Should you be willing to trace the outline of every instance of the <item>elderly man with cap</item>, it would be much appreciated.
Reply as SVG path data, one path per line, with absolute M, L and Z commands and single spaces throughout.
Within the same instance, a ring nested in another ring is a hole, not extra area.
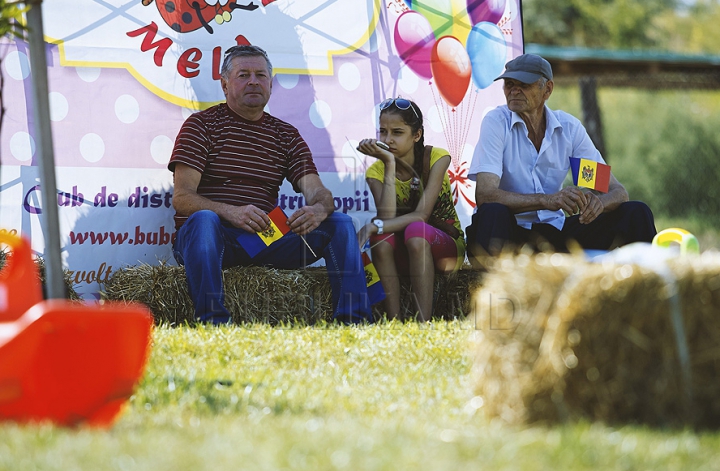
M 517 248 L 527 244 L 537 250 L 553 250 L 566 251 L 568 241 L 573 240 L 586 249 L 607 250 L 617 246 L 637 241 L 650 242 L 656 233 L 653 216 L 648 206 L 641 202 L 629 201 L 627 191 L 611 173 L 607 194 L 562 185 L 569 171 L 571 156 L 604 163 L 603 159 L 579 120 L 565 112 L 550 109 L 545 103 L 551 95 L 554 86 L 551 66 L 544 58 L 531 54 L 523 54 L 507 63 L 505 73 L 495 80 L 504 80 L 503 89 L 507 103 L 488 112 L 483 120 L 479 139 L 470 168 L 470 178 L 476 181 L 476 197 L 477 209 L 467 230 L 469 259 L 474 266 L 482 266 L 484 256 L 497 254 L 505 248 Z

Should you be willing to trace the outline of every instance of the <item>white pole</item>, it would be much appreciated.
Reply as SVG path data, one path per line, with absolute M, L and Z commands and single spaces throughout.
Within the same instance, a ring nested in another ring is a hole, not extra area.
M 27 16 L 28 37 L 32 78 L 32 103 L 37 161 L 40 175 L 42 210 L 41 215 L 43 232 L 45 243 L 46 299 L 61 299 L 67 297 L 63 275 L 61 253 L 54 158 L 49 108 L 46 52 L 41 8 L 42 0 L 31 0 L 26 3 L 30 6 Z

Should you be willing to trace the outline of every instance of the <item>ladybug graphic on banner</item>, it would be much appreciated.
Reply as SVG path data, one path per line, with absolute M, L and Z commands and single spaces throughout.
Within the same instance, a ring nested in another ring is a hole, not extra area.
M 214 21 L 218 24 L 228 23 L 232 18 L 232 11 L 238 9 L 248 11 L 256 10 L 259 6 L 252 2 L 245 4 L 239 4 L 233 0 L 155 0 L 160 14 L 165 22 L 174 30 L 180 33 L 186 33 L 203 28 L 212 35 L 213 29 L 209 22 Z M 149 6 L 154 0 L 142 0 L 143 6 Z M 261 0 L 264 7 L 276 0 Z

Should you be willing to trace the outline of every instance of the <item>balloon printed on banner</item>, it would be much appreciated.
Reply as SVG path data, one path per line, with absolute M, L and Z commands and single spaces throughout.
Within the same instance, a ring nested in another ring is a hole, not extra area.
M 451 36 L 445 36 L 438 40 L 433 51 L 433 60 L 432 64 L 434 84 L 443 100 L 436 99 L 436 106 L 442 125 L 451 159 L 452 164 L 448 170 L 452 178 L 451 184 L 453 188 L 454 202 L 458 202 L 461 193 L 465 200 L 472 200 L 465 196 L 465 190 L 469 183 L 467 175 L 467 165 L 464 171 L 460 156 L 465 143 L 476 101 L 465 99 L 471 80 L 471 64 L 466 50 L 456 38 Z M 473 98 L 477 98 L 476 92 Z
M 467 10 L 471 20 L 474 25 L 481 22 L 487 22 L 497 24 L 502 18 L 506 9 L 506 0 L 467 0 Z
M 454 36 L 464 45 L 471 26 L 472 26 L 466 10 L 466 0 L 414 0 L 412 3 L 412 9 L 423 15 L 428 21 L 437 38 L 448 35 L 449 36 Z
M 474 208 L 472 184 L 468 177 L 468 163 L 461 160 L 480 90 L 487 88 L 502 71 L 508 51 L 504 35 L 513 36 L 510 24 L 514 18 L 515 0 L 430 0 L 413 0 L 407 3 L 413 10 L 401 14 L 396 23 L 396 47 L 401 58 L 417 75 L 431 80 L 430 87 L 433 93 L 438 120 L 441 125 L 452 161 L 448 170 L 451 177 L 455 204 L 461 200 Z M 440 39 L 421 41 L 410 33 L 419 30 L 422 24 L 423 38 L 429 38 L 429 29 Z M 428 48 L 432 44 L 429 70 L 424 67 Z M 471 80 L 478 89 L 468 94 Z
M 455 107 L 462 101 L 469 87 L 471 76 L 471 64 L 467 52 L 457 38 L 450 36 L 444 36 L 437 41 L 433 49 L 432 58 L 432 70 L 434 80 L 440 94 L 450 106 Z
M 428 79 L 432 78 L 431 63 L 432 51 L 436 41 L 435 35 L 428 21 L 424 16 L 417 12 L 410 10 L 401 14 L 396 21 L 394 36 L 395 46 L 400 57 L 406 65 L 418 75 L 423 78 Z
M 480 22 L 473 27 L 468 37 L 467 49 L 472 67 L 472 78 L 475 85 L 478 89 L 484 89 L 491 85 L 498 76 L 502 73 L 507 55 L 507 48 L 505 39 L 503 33 L 497 25 L 489 22 Z
M 451 0 L 414 0 L 412 7 L 413 10 L 423 15 L 428 21 L 432 29 L 437 36 L 451 35 L 454 22 Z

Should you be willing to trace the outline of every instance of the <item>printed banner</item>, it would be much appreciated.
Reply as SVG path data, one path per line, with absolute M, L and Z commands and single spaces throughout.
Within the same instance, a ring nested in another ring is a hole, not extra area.
M 183 121 L 194 112 L 223 101 L 219 72 L 224 49 L 236 44 L 253 44 L 265 48 L 273 64 L 273 91 L 266 111 L 296 126 L 310 146 L 323 182 L 333 192 L 336 210 L 352 215 L 358 228 L 376 214 L 363 173 L 374 160 L 355 151 L 360 139 L 377 136 L 378 103 L 387 98 L 401 96 L 414 100 L 425 114 L 425 142 L 448 149 L 453 160 L 449 170 L 458 212 L 464 226 L 468 224 L 474 207 L 474 185 L 466 177 L 484 113 L 504 101 L 501 84 L 492 81 L 502 72 L 506 61 L 523 52 L 520 0 L 111 0 L 46 0 L 42 3 L 47 51 L 50 109 L 56 168 L 61 241 L 65 268 L 71 271 L 76 290 L 87 299 L 98 298 L 103 283 L 119 267 L 141 263 L 173 262 L 172 175 L 166 168 L 176 135 Z M 37 254 L 44 255 L 43 222 L 32 110 L 32 80 L 27 43 L 3 37 L 0 41 L 4 117 L 0 134 L 0 229 L 27 236 Z M 303 197 L 285 183 L 277 203 L 288 215 L 304 204 Z

